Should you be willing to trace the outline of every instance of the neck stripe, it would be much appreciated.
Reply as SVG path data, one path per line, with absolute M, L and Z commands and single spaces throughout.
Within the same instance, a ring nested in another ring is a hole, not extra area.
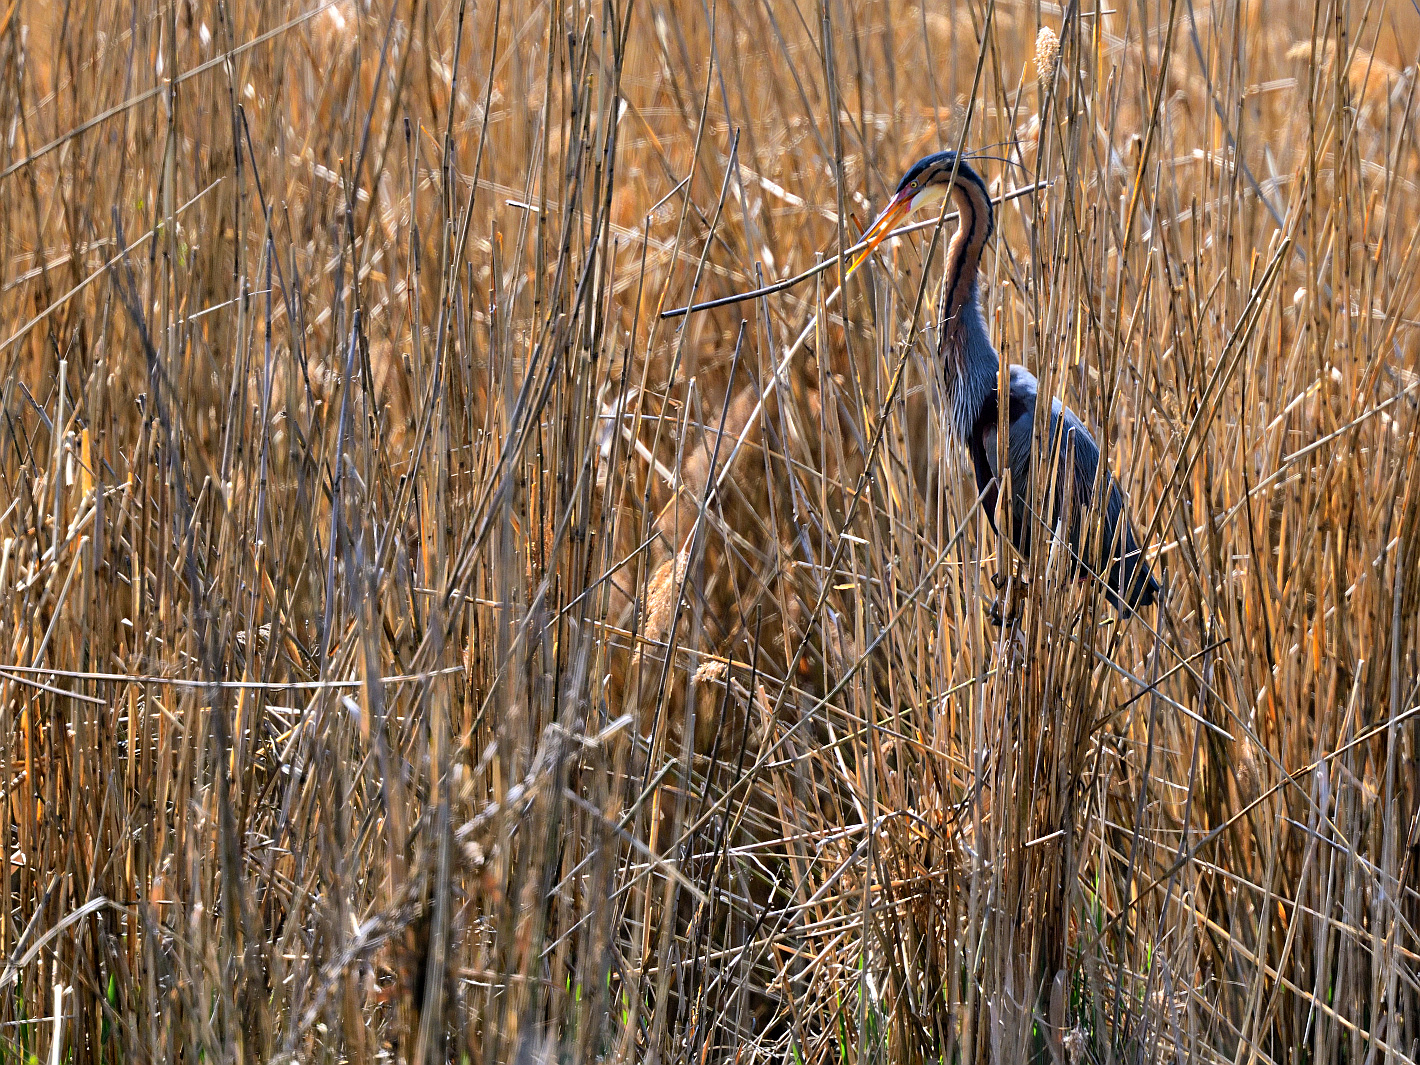
M 960 224 L 949 245 L 946 264 L 947 278 L 945 289 L 944 327 L 948 332 L 959 328 L 962 309 L 975 297 L 977 272 L 982 251 L 994 227 L 992 206 L 980 178 L 973 172 L 963 167 L 952 190 L 952 196 L 960 213 Z

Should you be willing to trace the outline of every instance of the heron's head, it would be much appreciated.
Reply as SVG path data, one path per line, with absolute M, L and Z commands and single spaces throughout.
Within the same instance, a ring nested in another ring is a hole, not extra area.
M 888 205 L 862 236 L 868 245 L 853 262 L 850 273 L 905 219 L 921 208 L 938 206 L 948 195 L 953 186 L 973 186 L 986 198 L 986 187 L 982 179 L 957 152 L 946 150 L 922 158 L 912 165 L 901 179 Z

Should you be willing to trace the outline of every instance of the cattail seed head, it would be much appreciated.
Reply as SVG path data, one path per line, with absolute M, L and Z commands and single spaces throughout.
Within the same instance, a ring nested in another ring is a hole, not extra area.
M 1042 26 L 1037 36 L 1035 50 L 1035 66 L 1038 77 L 1043 81 L 1049 81 L 1053 74 L 1055 64 L 1059 51 L 1059 36 L 1050 26 Z

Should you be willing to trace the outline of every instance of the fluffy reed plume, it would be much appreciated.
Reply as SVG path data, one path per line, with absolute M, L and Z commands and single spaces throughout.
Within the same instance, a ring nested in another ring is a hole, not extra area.
M 1412 65 L 1402 70 L 1382 57 L 1364 48 L 1351 49 L 1348 44 L 1347 53 L 1350 57 L 1345 69 L 1345 79 L 1360 106 L 1368 109 L 1389 106 L 1403 107 L 1415 77 L 1414 56 L 1407 56 Z M 1316 74 L 1324 79 L 1333 77 L 1337 52 L 1336 41 L 1324 38 L 1314 47 L 1310 40 L 1299 41 L 1287 50 L 1286 58 L 1304 71 L 1315 55 L 1317 61 Z
M 717 659 L 707 659 L 697 667 L 694 677 L 695 684 L 710 687 L 725 684 L 730 669 L 725 661 Z
M 1236 743 L 1236 759 L 1235 768 L 1236 782 L 1240 801 L 1245 807 L 1254 802 L 1261 795 L 1261 768 L 1253 744 L 1245 738 Z
M 1037 75 L 1040 80 L 1048 83 L 1053 78 L 1055 66 L 1058 56 L 1060 43 L 1058 34 L 1050 26 L 1042 26 L 1036 38 L 1034 56 L 1034 64 Z
M 688 547 L 684 547 L 673 556 L 667 559 L 656 569 L 648 583 L 646 595 L 645 633 L 647 640 L 660 641 L 667 637 L 673 620 L 687 573 L 689 561 Z

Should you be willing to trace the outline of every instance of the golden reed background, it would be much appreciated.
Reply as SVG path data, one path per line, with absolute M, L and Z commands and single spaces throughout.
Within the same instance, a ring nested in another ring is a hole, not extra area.
M 932 1062 L 1407 1062 L 1418 1058 L 1420 556 L 1418 10 L 1407 0 L 1076 5 L 990 0 L 938 3 L 401 0 L 0 3 L 0 778 L 6 900 L 0 912 L 0 1058 L 7 1061 Z M 1167 608 L 1125 624 L 1038 550 L 1020 625 L 1001 633 L 983 617 L 1003 559 L 933 405 L 937 240 L 906 237 L 832 299 L 836 270 L 790 293 L 669 322 L 656 311 L 788 275 L 852 242 L 912 159 L 961 142 L 1000 195 L 1043 183 L 1003 206 L 982 289 L 994 339 L 1096 428 L 1167 576 Z

